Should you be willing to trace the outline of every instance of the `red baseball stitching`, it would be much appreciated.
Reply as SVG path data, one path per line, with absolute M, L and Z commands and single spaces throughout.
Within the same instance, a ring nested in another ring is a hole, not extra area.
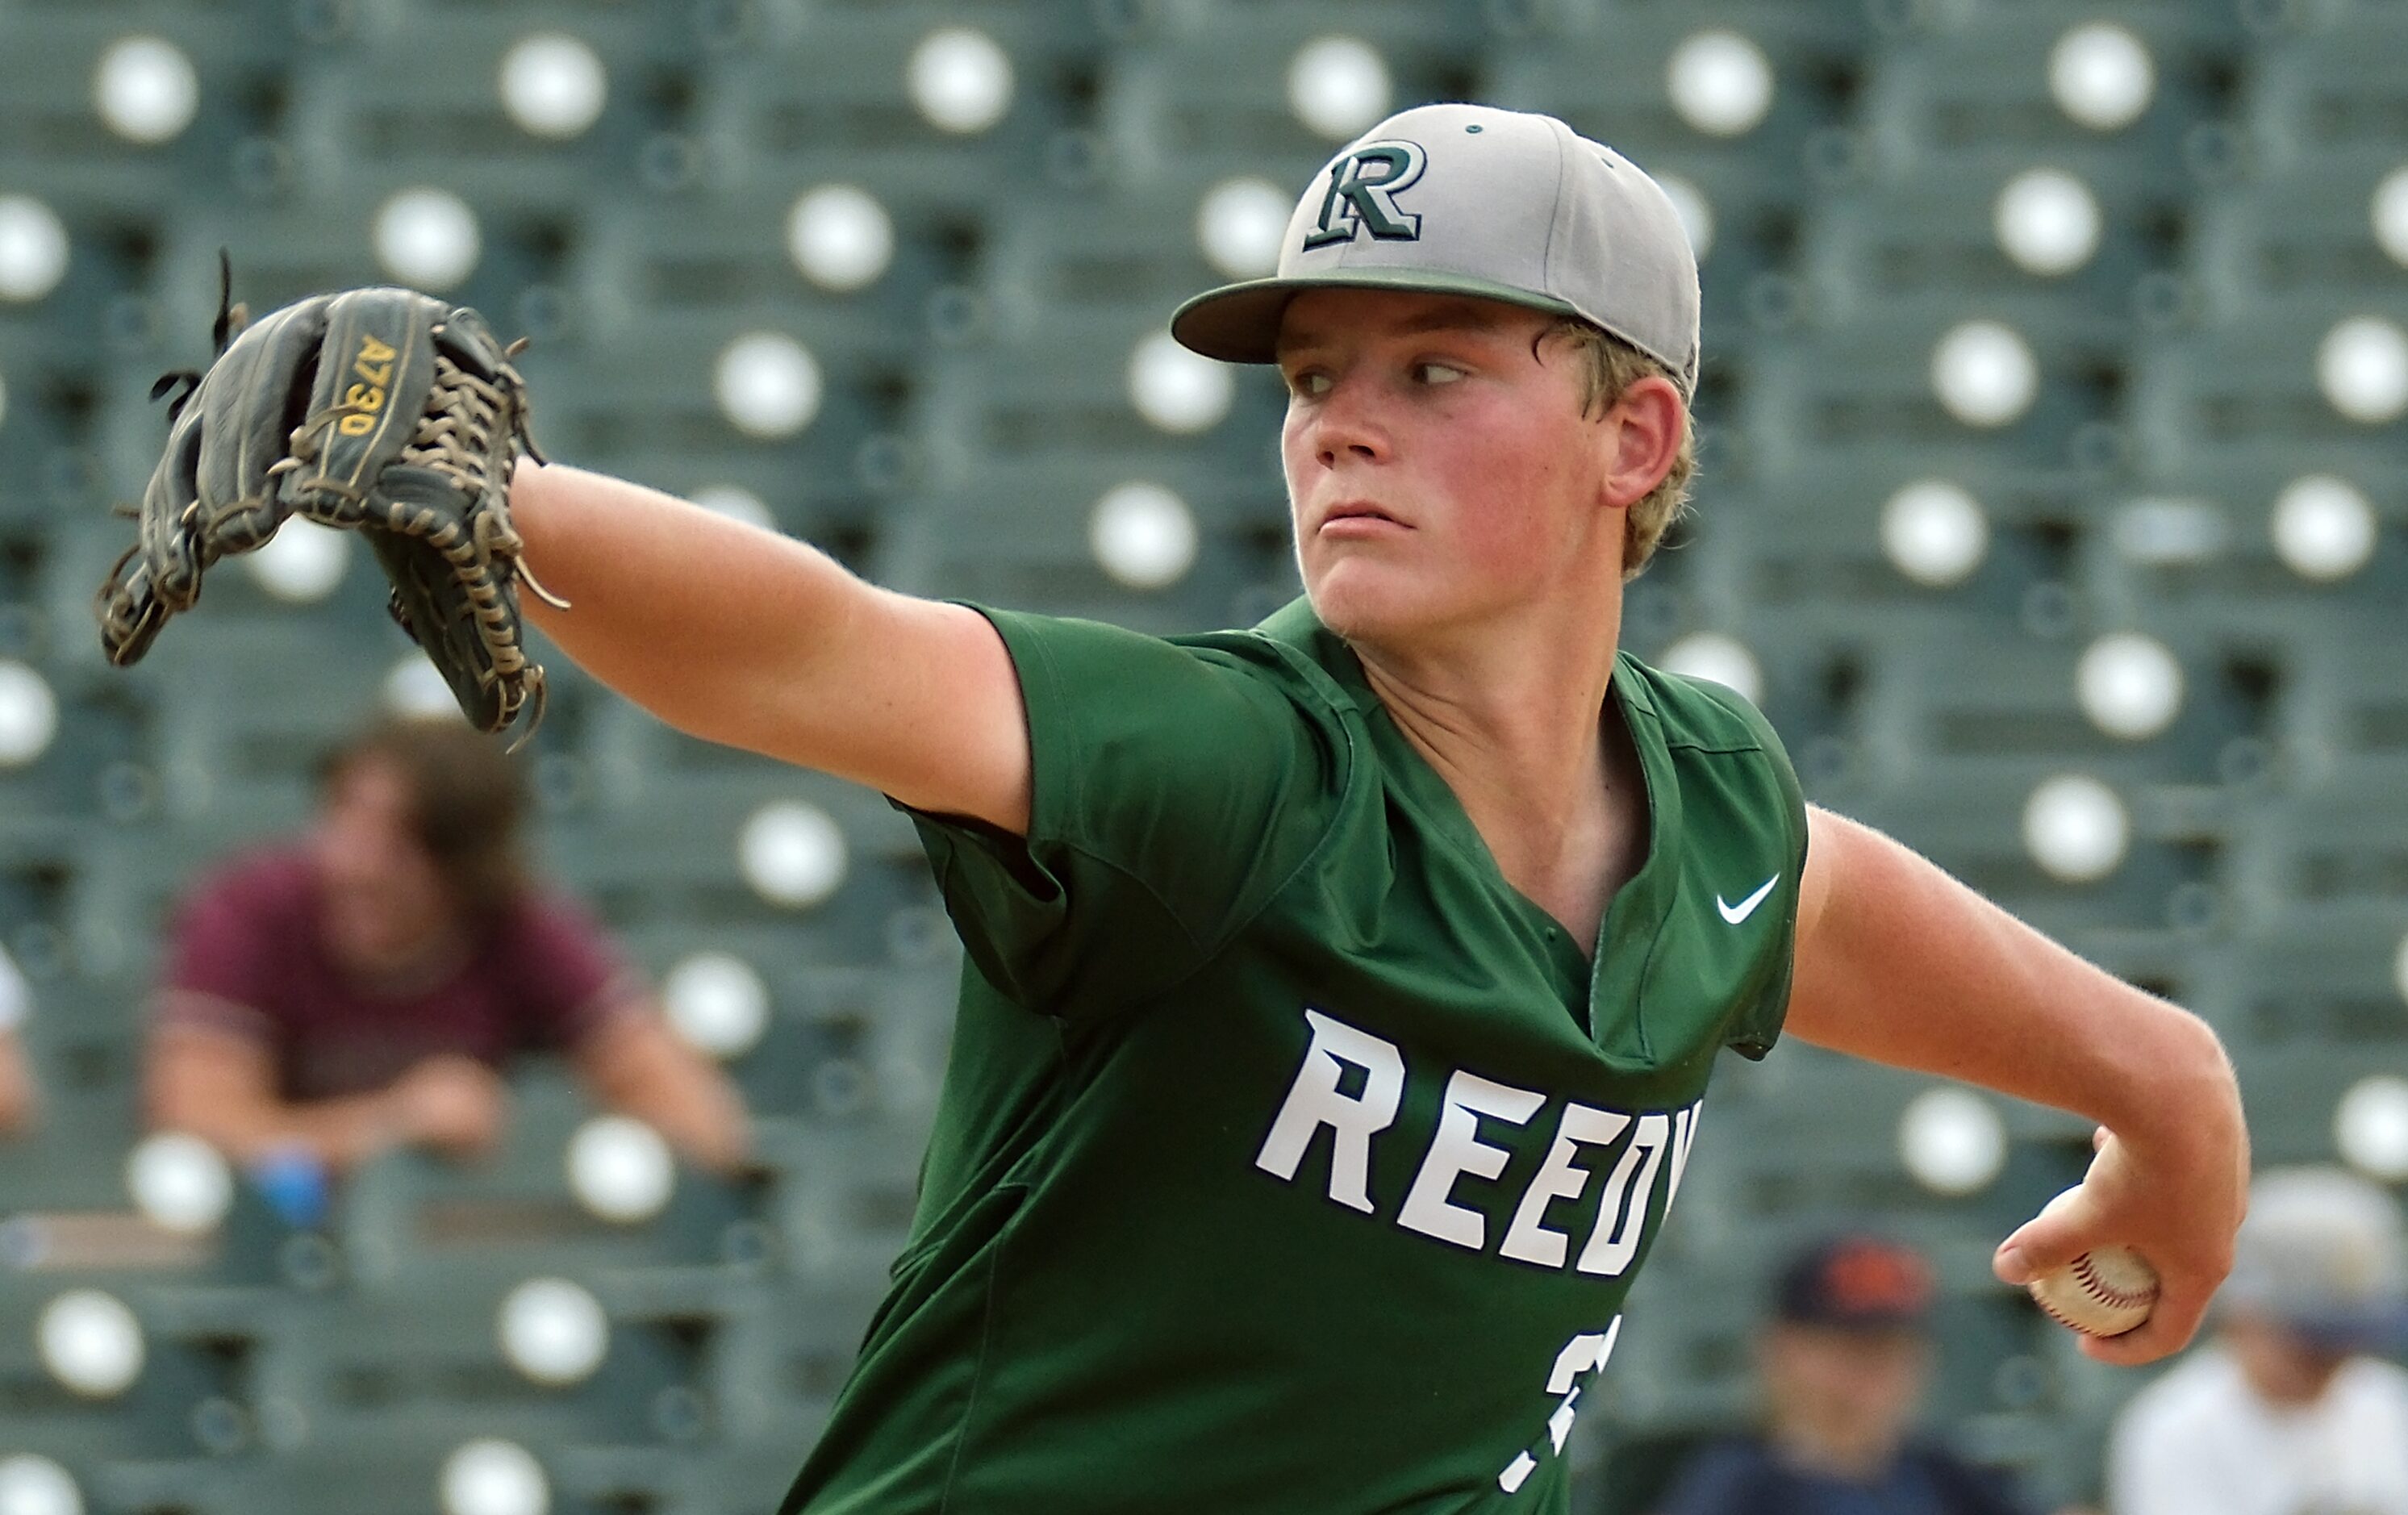
M 2098 1272 L 2091 1253 L 2086 1252 L 2075 1259 L 2072 1267 L 2077 1278 L 2093 1297 L 2112 1307 L 2124 1308 L 2135 1307 L 2144 1308 L 2154 1304 L 2157 1291 L 2153 1288 L 2144 1293 L 2121 1290 L 2106 1282 Z

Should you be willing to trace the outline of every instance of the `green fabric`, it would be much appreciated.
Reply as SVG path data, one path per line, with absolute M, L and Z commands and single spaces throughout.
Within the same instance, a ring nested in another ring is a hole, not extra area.
M 1786 1002 L 1805 812 L 1794 775 L 1764 721 L 1730 692 L 1619 661 L 1612 686 L 1648 780 L 1650 853 L 1604 918 L 1595 966 L 1546 911 L 1508 885 L 1450 790 L 1388 718 L 1350 650 L 1298 601 L 1251 631 L 1157 639 L 1090 622 L 983 609 L 1008 644 L 1027 701 L 1035 770 L 1033 819 L 1025 843 L 974 822 L 913 813 L 968 953 L 957 1029 L 911 1238 L 849 1382 L 784 1510 L 1029 1514 L 1564 1510 L 1562 1441 L 1685 1163 L 1713 1059 L 1725 1044 L 1759 1056 L 1776 1038 Z M 1770 879 L 1757 909 L 1727 922 Z

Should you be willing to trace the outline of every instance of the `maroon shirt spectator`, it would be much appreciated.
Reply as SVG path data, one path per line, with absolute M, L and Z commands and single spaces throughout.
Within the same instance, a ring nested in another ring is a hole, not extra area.
M 301 842 L 248 852 L 202 881 L 179 912 L 148 1050 L 146 1098 L 151 1126 L 193 1132 L 246 1164 L 299 1148 L 331 1169 L 347 1168 L 394 1145 L 420 1146 L 457 1157 L 481 1156 L 500 1139 L 508 1100 L 499 1072 L 518 1051 L 560 1050 L 602 1102 L 649 1122 L 690 1158 L 722 1170 L 742 1162 L 750 1138 L 742 1104 L 720 1070 L 672 1035 L 649 988 L 582 911 L 530 883 L 515 840 L 523 804 L 516 769 L 494 744 L 455 722 L 387 722 L 366 732 L 328 764 L 318 822 Z
M 307 847 L 293 845 L 256 850 L 210 875 L 179 909 L 158 1012 L 163 1022 L 205 1027 L 255 1039 L 274 1048 L 279 1095 L 287 1100 L 317 1100 L 368 1092 L 389 1085 L 423 1059 L 448 1053 L 466 1056 L 499 1069 L 517 1052 L 571 1050 L 610 1013 L 637 1009 L 646 998 L 647 983 L 584 911 L 565 899 L 529 896 L 512 904 L 484 936 L 412 971 L 372 979 L 337 963 L 327 948 L 313 860 Z

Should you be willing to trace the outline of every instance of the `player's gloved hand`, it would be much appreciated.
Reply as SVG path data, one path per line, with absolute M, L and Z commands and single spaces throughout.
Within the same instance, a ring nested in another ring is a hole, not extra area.
M 2131 1141 L 2100 1126 L 2094 1136 L 2095 1156 L 2082 1184 L 2009 1236 L 1998 1251 L 1993 1269 L 2003 1281 L 2022 1286 L 2095 1249 L 2116 1244 L 2132 1248 L 2154 1266 L 2159 1277 L 2159 1296 L 2146 1322 L 2123 1336 L 2079 1337 L 2082 1351 L 2100 1362 L 2134 1366 L 2169 1355 L 2187 1345 L 2232 1263 L 2233 1238 L 2246 1207 L 2249 1162 L 2238 1105 L 2229 1110 L 2207 1108 L 2172 1113 L 2179 1135 Z
M 544 594 L 524 566 L 507 505 L 510 474 L 519 455 L 539 456 L 528 433 L 525 386 L 480 315 L 403 289 L 373 288 L 311 297 L 246 325 L 240 308 L 222 299 L 209 369 L 164 377 L 153 396 L 187 385 L 171 403 L 168 443 L 138 508 L 139 540 L 113 567 L 95 602 L 105 655 L 122 667 L 141 658 L 168 617 L 196 605 L 205 572 L 222 556 L 257 550 L 294 514 L 366 536 L 393 586 L 392 612 L 444 674 L 469 722 L 482 731 L 504 730 L 531 704 L 528 735 L 542 712 L 543 670 L 525 657 L 517 595 L 518 580 Z

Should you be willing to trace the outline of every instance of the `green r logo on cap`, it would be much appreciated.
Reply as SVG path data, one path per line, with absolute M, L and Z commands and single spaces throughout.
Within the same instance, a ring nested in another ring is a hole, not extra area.
M 1304 250 L 1355 240 L 1359 229 L 1368 228 L 1375 238 L 1389 240 L 1418 240 L 1422 218 L 1398 210 L 1393 196 L 1419 179 L 1426 165 L 1426 154 L 1419 145 L 1400 140 L 1383 140 L 1362 146 L 1330 164 L 1328 184 L 1316 227 L 1304 238 Z

